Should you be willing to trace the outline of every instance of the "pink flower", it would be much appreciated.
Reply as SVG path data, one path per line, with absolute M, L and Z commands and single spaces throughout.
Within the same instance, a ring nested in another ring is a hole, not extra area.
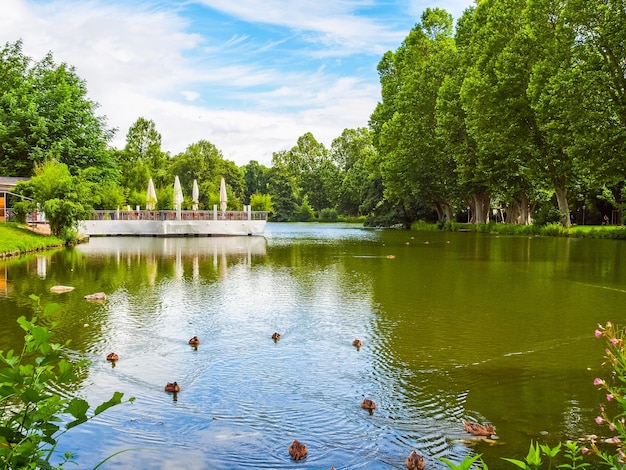
M 595 378 L 594 381 L 594 385 L 596 386 L 605 384 L 604 383 L 604 381 L 600 378 Z
M 611 431 L 615 431 L 616 429 L 615 425 L 612 423 L 610 423 L 609 426 L 609 430 Z
M 589 452 L 589 449 L 585 447 L 584 446 L 581 450 L 581 451 L 583 455 Z
M 621 442 L 619 438 L 619 437 L 616 436 L 611 439 L 611 440 L 613 443 L 617 443 L 616 444 Z
M 607 401 L 609 401 L 609 402 L 614 398 L 613 394 L 607 394 L 606 397 Z
M 602 334 L 603 333 L 599 330 L 595 330 L 595 334 L 596 338 L 600 338 Z
M 595 418 L 595 422 L 598 424 L 602 424 L 604 423 L 604 419 L 600 416 L 598 416 Z
M 610 342 L 612 345 L 616 345 L 619 342 L 617 338 L 612 338 L 611 337 Z

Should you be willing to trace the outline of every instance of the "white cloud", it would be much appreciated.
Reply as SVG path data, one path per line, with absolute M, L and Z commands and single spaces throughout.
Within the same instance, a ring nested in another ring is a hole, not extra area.
M 100 103 L 99 114 L 107 116 L 109 125 L 119 130 L 113 145 L 123 147 L 127 130 L 139 116 L 152 119 L 163 138 L 163 149 L 175 155 L 200 139 L 210 140 L 229 159 L 241 165 L 253 159 L 269 166 L 272 153 L 291 148 L 304 133 L 312 132 L 316 139 L 328 146 L 345 128 L 365 126 L 379 98 L 379 87 L 374 63 L 383 51 L 397 47 L 408 31 L 399 32 L 382 22 L 360 17 L 351 10 L 356 6 L 367 6 L 363 2 L 308 0 L 295 2 L 239 0 L 203 0 L 198 2 L 257 25 L 263 23 L 284 27 L 277 36 L 261 37 L 245 30 L 232 31 L 222 24 L 204 24 L 200 18 L 185 18 L 181 11 L 186 5 L 163 0 L 118 3 L 110 0 L 3 0 L 0 4 L 0 42 L 11 42 L 23 38 L 24 53 L 38 60 L 51 50 L 57 61 L 75 65 L 78 75 L 86 80 L 90 98 Z M 357 66 L 345 73 L 336 67 L 344 61 L 348 64 L 356 51 L 373 63 L 364 74 L 356 71 Z M 212 26 L 222 26 L 221 35 L 206 36 L 197 31 L 214 33 Z M 306 50 L 290 50 L 302 43 L 303 36 L 308 40 Z M 327 60 L 327 56 L 341 59 L 334 62 Z M 286 50 L 294 55 L 284 56 Z
M 181 93 L 187 101 L 194 101 L 198 99 L 201 96 L 200 93 L 192 91 L 182 91 Z

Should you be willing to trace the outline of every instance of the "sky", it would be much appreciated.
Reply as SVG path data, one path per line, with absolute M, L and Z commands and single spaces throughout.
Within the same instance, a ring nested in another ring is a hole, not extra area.
M 227 160 L 243 165 L 253 160 L 270 167 L 273 153 L 290 149 L 297 144 L 298 138 L 308 132 L 327 147 L 347 128 L 367 127 L 369 118 L 380 98 L 380 85 L 376 66 L 385 52 L 396 50 L 427 8 L 444 8 L 456 20 L 475 0 L 106 0 L 0 0 L 0 44 L 23 40 L 23 53 L 37 61 L 51 51 L 56 62 L 74 66 L 78 75 L 85 80 L 89 98 L 100 105 L 95 114 L 107 117 L 107 126 L 117 130 L 112 146 L 123 149 L 129 127 L 140 117 L 152 120 L 162 137 L 162 149 L 173 156 L 185 150 L 188 145 L 205 139 L 213 143 Z

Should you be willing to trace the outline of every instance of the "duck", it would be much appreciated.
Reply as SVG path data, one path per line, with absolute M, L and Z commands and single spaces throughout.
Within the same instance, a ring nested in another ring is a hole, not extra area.
M 119 355 L 113 352 L 111 353 L 109 353 L 106 358 L 109 361 L 115 361 L 119 360 Z
M 376 409 L 376 404 L 370 399 L 364 398 L 361 404 L 361 406 L 363 409 L 372 410 Z
M 424 470 L 425 466 L 425 462 L 424 458 L 415 451 L 412 451 L 410 455 L 407 458 L 405 463 L 408 470 Z
M 358 339 L 355 339 L 352 343 L 352 345 L 356 347 L 356 348 L 360 348 L 362 345 L 362 341 Z
M 272 339 L 276 341 L 280 339 L 281 338 L 281 334 L 277 332 L 276 332 L 272 334 Z
M 300 442 L 296 438 L 289 447 L 289 453 L 292 459 L 297 461 L 305 458 L 308 452 L 307 446 Z
M 484 425 L 477 423 L 471 423 L 464 420 L 464 427 L 467 432 L 474 435 L 481 436 L 485 436 L 489 437 L 496 434 L 496 431 L 494 426 L 490 424 Z
M 188 344 L 196 346 L 200 344 L 200 341 L 198 337 L 197 336 L 193 336 L 190 340 L 189 338 Z
M 170 392 L 178 392 L 180 391 L 180 387 L 177 383 L 177 382 L 170 383 L 168 382 L 165 386 L 165 391 Z

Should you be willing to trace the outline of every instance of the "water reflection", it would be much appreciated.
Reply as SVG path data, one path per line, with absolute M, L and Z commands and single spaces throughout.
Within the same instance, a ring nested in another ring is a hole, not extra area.
M 82 394 L 93 403 L 107 399 L 115 389 L 138 398 L 134 405 L 111 410 L 96 421 L 74 429 L 62 441 L 58 451 L 77 451 L 79 465 L 90 468 L 115 451 L 138 447 L 107 462 L 107 468 L 293 468 L 286 448 L 296 438 L 307 445 L 310 455 L 300 464 L 310 468 L 401 468 L 411 449 L 424 454 L 429 468 L 445 468 L 434 459 L 440 455 L 456 461 L 469 452 L 483 452 L 491 468 L 498 468 L 499 456 L 524 456 L 531 438 L 551 443 L 593 432 L 598 396 L 592 385 L 603 350 L 592 335 L 596 322 L 619 321 L 625 297 L 621 246 L 613 242 L 373 230 L 336 225 L 268 224 L 267 237 L 151 239 L 95 238 L 87 245 L 45 256 L 45 273 L 36 257 L 5 266 L 5 285 L 14 286 L 0 301 L 2 330 L 10 330 L 13 315 L 35 309 L 25 298 L 32 292 L 60 303 L 58 336 L 71 340 L 77 356 L 86 356 L 94 362 L 79 385 Z M 466 434 L 462 420 L 495 423 L 500 438 L 493 447 Z M 108 293 L 105 303 L 85 302 L 84 295 L 100 291 Z M 75 286 L 72 292 L 54 296 L 48 290 L 54 284 Z M 175 381 L 182 386 L 175 399 L 163 391 L 165 383 Z M 378 404 L 371 415 L 360 407 L 364 397 Z M 115 369 L 104 358 L 113 350 L 120 356 Z M 201 338 L 196 349 L 187 344 L 191 336 Z M 358 349 L 351 344 L 356 337 L 364 343 Z M 282 335 L 278 342 L 270 338 L 275 331 Z M 18 342 L 9 335 L 2 336 L 7 343 Z

